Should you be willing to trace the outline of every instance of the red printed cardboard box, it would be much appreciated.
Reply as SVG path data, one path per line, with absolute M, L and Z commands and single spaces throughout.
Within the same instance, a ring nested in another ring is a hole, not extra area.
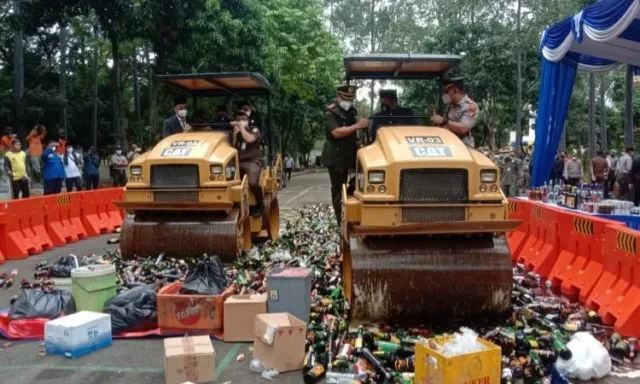
M 182 330 L 221 330 L 223 327 L 223 307 L 225 299 L 234 293 L 235 287 L 231 286 L 224 292 L 220 295 L 216 296 L 202 295 L 190 295 L 180 294 L 180 290 L 182 286 L 182 282 L 176 282 L 165 287 L 160 290 L 157 297 L 158 315 L 158 324 L 160 328 Z
M 303 368 L 303 363 L 305 352 L 306 332 L 307 324 L 289 313 L 273 313 L 271 314 L 259 314 L 255 317 L 254 340 L 254 357 L 260 360 L 264 367 L 268 369 L 275 369 L 280 372 L 299 370 Z

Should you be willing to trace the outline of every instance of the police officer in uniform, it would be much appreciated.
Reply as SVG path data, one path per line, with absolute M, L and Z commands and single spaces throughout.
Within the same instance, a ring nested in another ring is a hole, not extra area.
M 501 171 L 501 186 L 502 190 L 506 197 L 516 197 L 517 174 L 518 176 L 517 165 L 514 160 L 510 155 L 507 155 L 504 160 L 504 164 Z
M 347 183 L 350 169 L 355 168 L 357 146 L 356 135 L 358 130 L 368 128 L 369 121 L 366 117 L 357 122 L 357 111 L 354 106 L 357 87 L 350 85 L 341 85 L 338 90 L 335 102 L 327 107 L 324 115 L 325 141 L 322 153 L 322 163 L 328 170 L 331 183 L 331 195 L 334 212 L 339 225 L 341 221 L 342 195 L 342 185 Z
M 443 82 L 444 93 L 442 98 L 447 108 L 447 112 L 444 117 L 436 114 L 435 109 L 432 112 L 431 123 L 448 129 L 455 134 L 469 147 L 474 148 L 474 140 L 472 131 L 478 120 L 478 107 L 476 103 L 468 97 L 464 89 L 464 83 L 463 78 L 451 78 Z
M 398 105 L 397 90 L 380 90 L 379 93 L 381 107 L 379 111 L 372 116 L 372 128 L 370 133 L 371 141 L 375 141 L 377 130 L 382 126 L 418 125 L 418 122 L 412 109 L 402 107 Z
M 236 120 L 232 122 L 233 132 L 232 144 L 237 150 L 239 154 L 239 161 L 241 176 L 247 175 L 250 189 L 254 196 L 256 201 L 256 205 L 250 207 L 250 215 L 253 217 L 260 217 L 264 209 L 263 194 L 262 189 L 259 184 L 262 166 L 262 154 L 260 148 L 260 129 L 255 125 L 250 124 L 250 119 L 244 111 L 236 113 Z

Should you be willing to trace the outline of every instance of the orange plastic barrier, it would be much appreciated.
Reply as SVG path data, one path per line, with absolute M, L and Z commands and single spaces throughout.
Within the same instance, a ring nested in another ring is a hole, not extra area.
M 545 277 L 550 273 L 558 257 L 558 244 L 557 221 L 560 214 L 561 210 L 542 203 L 535 202 L 531 202 L 529 218 L 529 238 L 525 243 L 518 258 L 518 262 L 524 263 L 527 268 Z
M 87 238 L 87 232 L 84 227 L 80 218 L 81 208 L 81 201 L 79 193 L 68 193 L 42 197 L 44 204 L 44 215 L 45 227 L 52 241 L 55 246 L 63 246 L 69 243 L 73 243 L 79 240 Z
M 0 215 L 0 245 L 2 252 L 7 260 L 27 258 L 30 255 L 38 254 L 45 250 L 53 248 L 53 243 L 45 228 L 44 215 L 44 198 L 40 197 L 9 201 L 2 204 L 2 212 Z
M 597 310 L 606 325 L 614 325 L 616 330 L 625 336 L 640 337 L 640 256 L 638 244 L 640 232 L 619 226 L 607 226 L 605 230 L 604 257 L 604 271 L 586 302 L 587 307 L 593 310 Z
M 559 239 L 559 253 L 558 258 L 548 278 L 554 286 L 560 286 L 563 294 L 573 297 L 578 297 L 581 303 L 585 303 L 588 297 L 604 270 L 603 261 L 603 255 L 605 240 L 605 227 L 610 226 L 625 226 L 622 223 L 595 217 L 577 212 L 562 211 L 558 217 Z
M 515 230 L 507 234 L 507 239 L 508 244 L 513 260 L 517 260 L 521 251 L 529 236 L 529 226 L 530 202 L 526 200 L 516 199 L 509 199 L 508 212 L 508 218 L 514 220 L 522 220 L 522 222 Z
M 122 200 L 123 188 L 110 188 L 83 192 L 79 192 L 80 198 L 81 219 L 88 236 L 97 236 L 102 234 L 111 233 L 115 229 L 121 226 L 123 218 L 121 211 L 113 204 L 113 201 Z

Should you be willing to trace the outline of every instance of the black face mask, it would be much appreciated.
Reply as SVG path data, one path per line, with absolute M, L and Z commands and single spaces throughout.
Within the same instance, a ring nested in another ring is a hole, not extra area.
M 382 104 L 384 105 L 381 105 L 381 110 L 384 112 L 386 112 L 390 110 L 390 107 L 386 105 Z

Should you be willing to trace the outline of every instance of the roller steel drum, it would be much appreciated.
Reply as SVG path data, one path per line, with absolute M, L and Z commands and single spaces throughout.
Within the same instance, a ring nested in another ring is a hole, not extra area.
M 502 314 L 510 309 L 512 285 L 512 271 L 511 258 L 505 236 L 493 237 L 489 235 L 450 236 L 383 237 L 350 237 L 350 242 L 343 244 L 343 264 L 344 292 L 352 307 L 352 318 L 358 320 L 387 320 L 402 319 L 423 320 L 469 318 Z
M 241 252 L 245 234 L 243 224 L 238 222 L 239 210 L 234 208 L 228 215 L 223 213 L 190 211 L 177 213 L 170 212 L 139 211 L 134 214 L 128 213 L 124 219 L 121 232 L 120 243 L 123 258 L 128 259 L 136 255 L 144 257 L 157 255 L 164 252 L 165 256 L 179 258 L 198 257 L 204 254 L 219 256 L 223 262 L 233 262 Z

